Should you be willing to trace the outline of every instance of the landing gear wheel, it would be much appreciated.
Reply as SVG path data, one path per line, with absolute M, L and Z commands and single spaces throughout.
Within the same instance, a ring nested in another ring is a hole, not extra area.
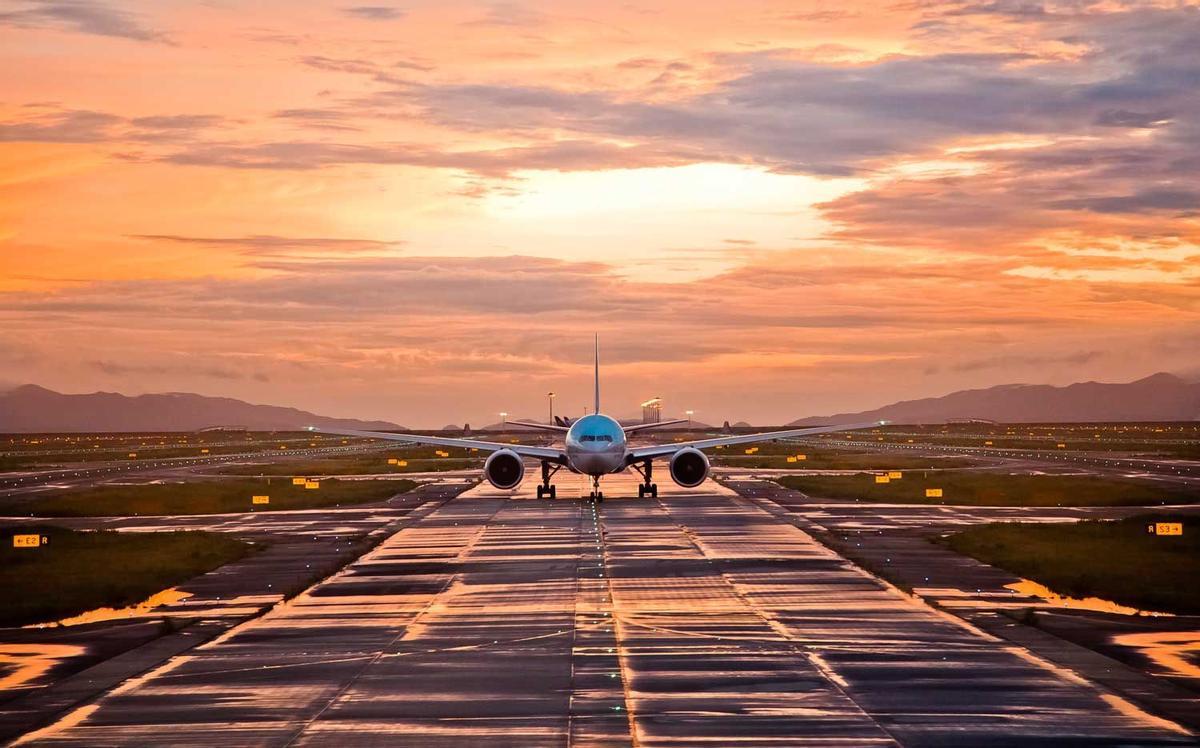
M 544 494 L 544 488 L 539 485 L 536 489 L 537 499 L 542 499 Z
M 549 499 L 556 499 L 556 488 L 553 484 L 549 488 Z
M 603 502 L 604 498 L 602 491 L 595 494 L 595 499 L 597 503 Z
M 658 489 L 657 484 L 651 484 L 649 487 L 649 492 L 651 497 L 656 498 L 658 497 Z
M 638 495 L 639 499 L 645 497 L 647 487 L 645 485 L 639 484 L 638 489 Z

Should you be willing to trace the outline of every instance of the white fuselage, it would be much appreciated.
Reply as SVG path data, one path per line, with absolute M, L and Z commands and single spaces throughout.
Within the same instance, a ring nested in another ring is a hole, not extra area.
M 615 419 L 601 414 L 594 414 L 581 417 L 570 426 L 565 438 L 565 450 L 569 467 L 578 472 L 593 476 L 597 476 L 617 472 L 626 467 L 627 442 L 624 431 Z

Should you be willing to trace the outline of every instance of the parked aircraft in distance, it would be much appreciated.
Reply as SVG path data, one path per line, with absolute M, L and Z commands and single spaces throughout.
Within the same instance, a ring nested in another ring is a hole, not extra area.
M 657 496 L 657 486 L 653 481 L 652 464 L 655 459 L 667 459 L 670 476 L 678 485 L 690 488 L 700 485 L 709 475 L 709 460 L 701 450 L 720 446 L 746 444 L 771 440 L 878 427 L 887 421 L 815 427 L 720 437 L 655 445 L 632 447 L 628 446 L 628 435 L 641 430 L 680 423 L 687 419 L 623 426 L 615 419 L 600 412 L 598 337 L 595 346 L 595 411 L 570 423 L 545 424 L 516 421 L 512 424 L 564 434 L 563 447 L 542 447 L 414 434 L 309 427 L 309 431 L 412 443 L 473 449 L 490 452 L 483 468 L 484 476 L 495 488 L 515 489 L 524 477 L 524 457 L 541 462 L 541 483 L 537 489 L 538 498 L 556 498 L 556 489 L 549 481 L 557 471 L 563 468 L 590 476 L 592 481 L 591 499 L 603 500 L 599 484 L 602 476 L 633 467 L 644 479 L 639 486 L 639 497 Z

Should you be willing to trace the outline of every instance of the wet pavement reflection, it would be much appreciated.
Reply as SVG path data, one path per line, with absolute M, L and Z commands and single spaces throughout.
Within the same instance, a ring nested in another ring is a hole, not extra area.
M 479 486 L 423 514 L 347 567 L 284 603 L 132 679 L 26 738 L 26 743 L 82 745 L 263 745 L 548 746 L 1195 745 L 1193 739 L 1171 723 L 1159 720 L 1022 650 L 888 587 L 753 500 L 710 482 L 692 491 L 661 484 L 660 499 L 637 499 L 633 478 L 619 475 L 606 483 L 603 505 L 566 498 L 572 477 L 560 483 L 559 500 L 535 500 L 532 483 L 514 494 Z

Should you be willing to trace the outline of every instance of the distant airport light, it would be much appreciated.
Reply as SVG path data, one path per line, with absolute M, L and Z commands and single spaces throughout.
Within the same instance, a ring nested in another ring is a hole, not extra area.
M 200 450 L 202 454 L 207 454 L 211 451 L 207 448 L 204 448 Z
M 803 453 L 799 453 L 795 456 L 797 461 L 804 461 L 807 459 L 807 455 Z
M 252 504 L 258 505 L 267 504 L 269 503 L 269 495 L 253 495 L 252 498 Z
M 794 456 L 790 456 L 786 458 L 788 463 L 793 463 L 797 462 L 797 458 Z
M 1157 523 L 1151 523 L 1147 525 L 1147 533 L 1162 536 L 1178 536 L 1183 534 L 1183 523 L 1179 522 L 1161 522 Z
M 1066 448 L 1066 444 L 1064 443 L 1057 443 L 1057 448 Z
M 292 481 L 292 485 L 304 486 L 309 480 L 305 477 L 293 477 Z
M 404 467 L 408 466 L 408 461 L 406 460 L 398 460 L 396 464 L 397 464 L 398 467 Z
M 136 452 L 131 452 L 129 453 L 128 454 L 128 458 L 134 458 L 138 457 Z
M 928 498 L 939 498 L 943 497 L 943 489 L 939 488 L 927 488 L 925 491 L 925 496 Z
M 387 464 L 391 465 L 395 465 L 399 462 L 397 458 L 390 458 L 387 460 Z
M 987 441 L 985 441 L 984 444 L 986 446 L 993 446 L 993 441 L 989 440 Z

